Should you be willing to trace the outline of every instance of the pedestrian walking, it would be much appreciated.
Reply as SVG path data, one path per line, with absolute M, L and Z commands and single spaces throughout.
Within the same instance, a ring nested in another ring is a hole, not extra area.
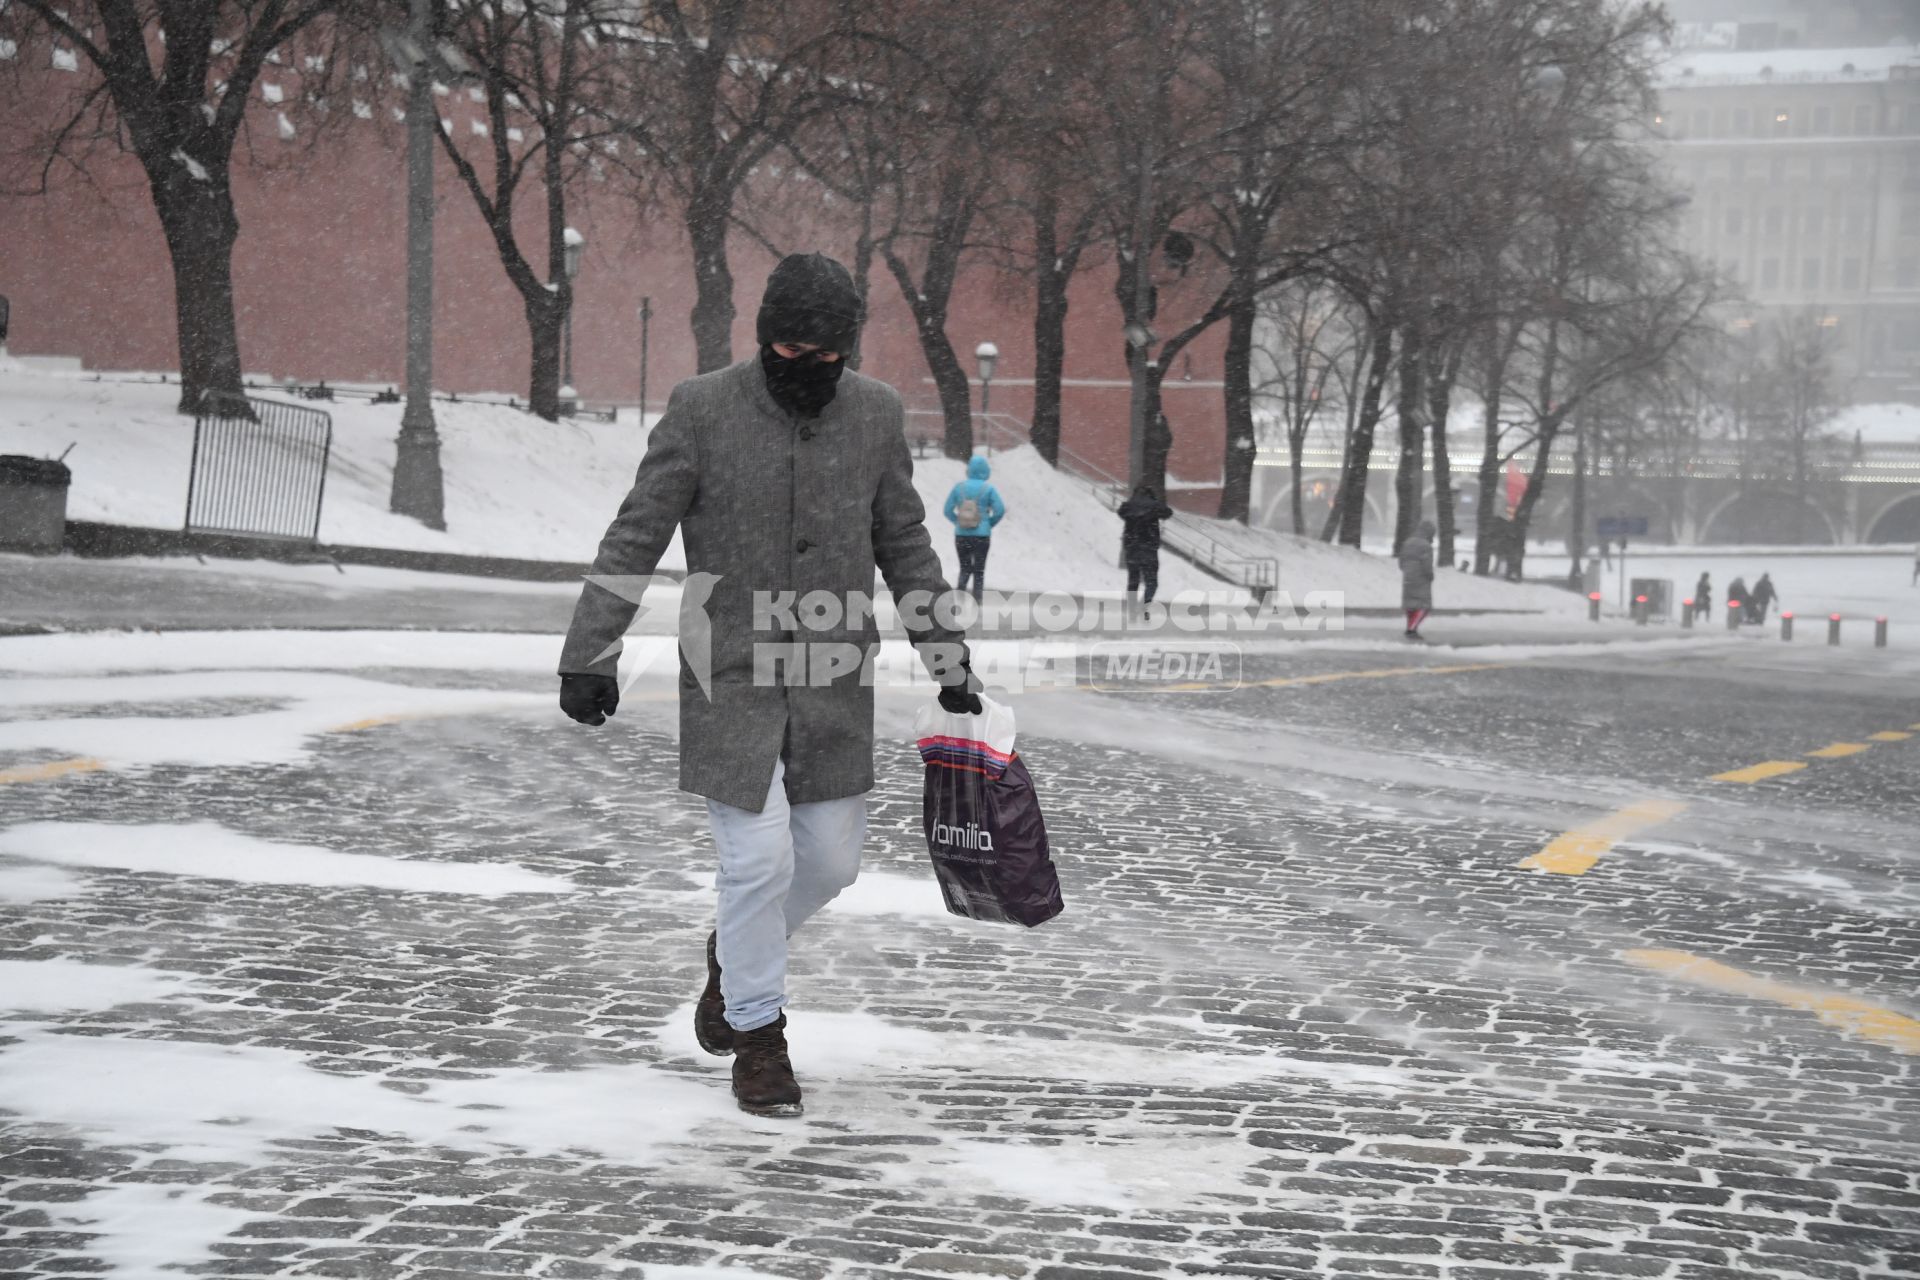
M 1729 584 L 1727 591 L 1727 607 L 1738 621 L 1745 621 L 1748 591 L 1743 577 L 1736 576 Z
M 970 459 L 966 479 L 955 484 L 945 503 L 944 515 L 954 525 L 958 573 L 957 589 L 967 590 L 971 578 L 971 590 L 977 602 L 982 599 L 984 570 L 990 548 L 992 531 L 1006 514 L 1006 508 L 996 488 L 989 482 L 991 466 L 987 458 L 977 455 Z
M 1764 572 L 1748 593 L 1746 608 L 1747 622 L 1757 625 L 1764 624 L 1771 606 L 1778 597 L 1769 573 Z
M 1703 571 L 1695 587 L 1693 608 L 1696 618 L 1703 617 L 1710 619 L 1712 615 L 1712 588 L 1709 573 Z
M 1416 533 L 1403 543 L 1397 556 L 1403 577 L 1403 606 L 1407 622 L 1405 638 L 1411 641 L 1423 641 L 1418 629 L 1432 608 L 1432 585 L 1434 577 L 1434 554 L 1431 540 L 1437 528 L 1431 520 L 1422 520 Z
M 825 591 L 845 600 L 870 595 L 876 567 L 894 596 L 947 591 L 913 482 L 901 402 L 894 388 L 846 369 L 858 336 L 861 306 L 846 268 L 822 254 L 789 255 L 773 271 L 757 316 L 758 354 L 679 384 L 651 435 L 634 483 L 597 550 L 594 575 L 649 575 L 678 527 L 683 533 L 689 575 L 714 575 L 707 599 L 710 653 L 699 668 L 681 650 L 679 786 L 705 799 L 718 862 L 718 925 L 706 942 L 707 984 L 695 1003 L 695 1036 L 708 1053 L 733 1056 L 732 1087 L 741 1109 L 764 1115 L 799 1115 L 803 1101 L 785 1043 L 788 937 L 856 878 L 873 780 L 873 689 L 857 665 L 824 681 L 766 678 L 761 644 L 792 657 L 795 636 L 753 602 Z M 559 663 L 561 708 L 581 724 L 601 725 L 620 703 L 616 660 L 636 603 L 592 579 L 580 595 Z M 942 686 L 939 701 L 949 712 L 979 714 L 982 707 L 961 636 L 932 622 L 929 609 L 908 636 Z M 870 665 L 878 640 L 870 621 L 856 635 Z
M 1156 591 L 1162 522 L 1171 517 L 1172 510 L 1151 486 L 1142 483 L 1116 511 L 1123 522 L 1122 541 L 1122 561 L 1127 573 L 1127 591 L 1128 613 L 1133 612 L 1139 592 L 1138 604 L 1143 617 L 1148 613 Z

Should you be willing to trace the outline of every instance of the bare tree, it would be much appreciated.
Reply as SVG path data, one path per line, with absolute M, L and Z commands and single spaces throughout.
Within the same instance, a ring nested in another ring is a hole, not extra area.
M 457 137 L 446 118 L 435 119 L 441 146 L 486 224 L 506 274 L 520 296 L 530 339 L 529 405 L 533 413 L 553 421 L 560 415 L 561 336 L 573 299 L 566 267 L 568 190 L 614 136 L 601 115 L 610 60 L 625 27 L 620 0 L 445 0 L 440 35 L 469 65 L 484 99 L 486 122 L 479 130 Z M 522 245 L 516 220 L 522 193 L 532 178 L 545 219 L 531 258 Z
M 740 203 L 765 159 L 804 128 L 835 96 L 834 57 L 860 39 L 864 3 L 798 4 L 777 0 L 632 0 L 646 34 L 629 52 L 627 87 L 613 114 L 621 128 L 642 149 L 647 175 L 678 208 L 692 253 L 696 298 L 690 315 L 699 372 L 709 372 L 732 363 L 732 326 L 736 313 L 728 238 L 744 221 Z
M 83 169 L 89 157 L 103 151 L 130 149 L 143 169 L 166 242 L 173 275 L 181 378 L 180 412 L 194 412 L 207 391 L 240 392 L 241 364 L 232 285 L 232 252 L 240 231 L 230 180 L 235 145 L 247 126 L 247 107 L 267 68 L 278 63 L 273 93 L 297 101 L 322 101 L 348 61 L 340 47 L 355 35 L 353 0 L 21 0 L 0 7 L 0 41 L 16 47 L 12 120 L 43 118 L 43 111 L 57 112 L 48 131 L 22 139 L 38 170 L 26 189 L 44 191 L 61 163 Z M 58 64 L 84 74 L 71 94 L 52 94 L 45 79 L 28 80 L 21 71 Z
M 1359 364 L 1364 341 L 1343 304 L 1342 296 L 1322 279 L 1308 276 L 1270 289 L 1260 300 L 1262 342 L 1256 340 L 1253 359 L 1253 395 L 1276 406 L 1289 457 L 1291 528 L 1296 535 L 1307 535 L 1303 490 L 1303 461 L 1306 442 L 1316 425 L 1325 429 L 1327 417 L 1337 413 L 1351 423 L 1351 400 L 1344 394 L 1351 385 L 1350 372 Z

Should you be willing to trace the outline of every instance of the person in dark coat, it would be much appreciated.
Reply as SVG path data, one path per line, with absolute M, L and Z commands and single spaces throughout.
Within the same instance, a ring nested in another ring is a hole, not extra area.
M 1696 618 L 1703 617 L 1710 619 L 1712 614 L 1712 588 L 1709 573 L 1703 571 L 1696 585 L 1694 594 L 1693 609 Z
M 1769 573 L 1764 572 L 1749 592 L 1746 609 L 1747 622 L 1757 625 L 1764 624 L 1771 606 L 1778 597 Z
M 1127 573 L 1127 591 L 1129 611 L 1133 609 L 1136 593 L 1145 591 L 1140 603 L 1143 612 L 1149 610 L 1157 588 L 1157 578 L 1162 522 L 1172 516 L 1172 510 L 1149 485 L 1141 484 L 1116 512 L 1123 521 L 1122 556 Z
M 1743 577 L 1736 576 L 1729 584 L 1727 590 L 1726 603 L 1729 610 L 1738 620 L 1745 621 L 1748 598 L 1748 590 Z
M 955 714 L 983 711 L 961 635 L 936 623 L 931 602 L 948 591 L 915 488 L 900 396 L 889 386 L 846 369 L 858 337 L 861 303 L 846 268 L 821 253 L 787 256 L 773 270 L 756 320 L 760 349 L 741 363 L 679 383 L 649 438 L 634 483 L 599 547 L 560 656 L 560 707 L 577 722 L 600 725 L 618 706 L 617 658 L 641 595 L 633 583 L 652 573 L 677 528 L 683 534 L 688 574 L 681 601 L 679 786 L 705 798 L 719 865 L 717 927 L 706 943 L 707 985 L 695 1003 L 694 1035 L 708 1053 L 733 1056 L 733 1090 L 742 1109 L 765 1115 L 798 1115 L 802 1103 L 784 1038 L 788 938 L 857 876 L 873 770 L 873 686 L 865 676 L 880 638 L 869 612 L 808 640 L 784 617 L 756 603 L 824 592 L 846 603 L 870 597 L 877 567 L 908 621 L 909 637 L 941 687 L 940 705 Z M 806 659 L 805 679 L 794 680 L 795 655 Z
M 1417 532 L 1403 543 L 1397 557 L 1403 576 L 1403 606 L 1407 623 L 1405 639 L 1417 641 L 1423 640 L 1418 629 L 1432 608 L 1432 586 L 1434 578 L 1434 553 L 1431 540 L 1437 529 L 1431 520 L 1422 520 Z

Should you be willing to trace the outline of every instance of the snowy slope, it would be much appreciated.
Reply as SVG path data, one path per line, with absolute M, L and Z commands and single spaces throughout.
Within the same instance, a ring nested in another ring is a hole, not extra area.
M 447 531 L 437 532 L 387 511 L 400 406 L 342 401 L 323 405 L 333 417 L 333 447 L 321 524 L 324 542 L 576 562 L 588 561 L 631 481 L 646 440 L 633 423 L 548 422 L 503 406 L 469 403 L 435 405 L 446 485 Z M 13 367 L 0 367 L 0 452 L 56 457 L 72 443 L 69 515 L 76 519 L 176 529 L 183 517 L 192 435 L 192 422 L 173 412 L 178 387 L 151 383 L 94 381 L 91 375 Z M 986 581 L 997 589 L 1054 590 L 1111 595 L 1125 588 L 1118 566 L 1119 521 L 1084 484 L 1054 472 L 1028 447 L 992 454 L 993 477 L 1010 511 L 994 539 Z M 1247 542 L 1248 552 L 1281 561 L 1281 586 L 1297 599 L 1309 590 L 1344 590 L 1350 606 L 1397 606 L 1400 575 L 1390 559 L 1215 521 L 1221 536 Z M 1562 610 L 1580 607 L 1566 594 L 1442 573 L 1435 602 L 1442 607 Z M 915 483 L 928 509 L 934 544 L 950 577 L 957 570 L 951 530 L 940 513 L 949 489 L 963 474 L 962 464 L 935 457 L 916 460 Z M 1225 585 L 1170 555 L 1162 558 L 1161 592 L 1223 589 Z M 660 565 L 685 567 L 677 536 Z

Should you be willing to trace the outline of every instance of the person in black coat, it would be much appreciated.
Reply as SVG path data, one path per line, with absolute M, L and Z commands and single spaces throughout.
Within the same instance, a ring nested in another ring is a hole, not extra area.
M 1748 591 L 1743 577 L 1736 576 L 1727 587 L 1726 602 L 1729 609 L 1740 622 L 1745 622 L 1748 605 Z
M 1703 572 L 1698 580 L 1694 593 L 1693 609 L 1696 617 L 1712 618 L 1712 587 L 1709 573 Z
M 1127 591 L 1130 609 L 1136 593 L 1144 589 L 1143 608 L 1150 605 L 1156 592 L 1161 523 L 1172 516 L 1172 510 L 1149 485 L 1141 484 L 1116 512 L 1123 521 L 1122 552 L 1127 575 Z
M 1777 598 L 1777 593 L 1771 581 L 1770 574 L 1764 572 L 1749 591 L 1746 604 L 1747 621 L 1755 625 L 1764 624 L 1771 606 Z

